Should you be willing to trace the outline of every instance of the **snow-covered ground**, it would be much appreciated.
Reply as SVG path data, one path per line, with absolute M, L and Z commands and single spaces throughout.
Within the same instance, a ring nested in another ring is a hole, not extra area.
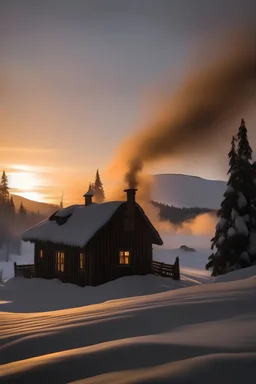
M 34 262 L 33 258 L 34 246 L 33 244 L 29 243 L 22 242 L 21 249 L 21 253 L 20 255 L 14 254 L 9 255 L 9 260 L 7 261 L 1 261 L 0 257 L 0 271 L 2 271 L 2 278 L 3 280 L 7 280 L 13 277 L 14 275 L 14 261 L 18 264 L 33 264 Z M 1 256 L 1 252 L 0 251 L 0 256 Z
M 171 279 L 151 275 L 145 276 L 136 276 L 119 279 L 97 287 L 87 287 L 81 288 L 71 284 L 64 284 L 57 279 L 51 281 L 42 279 L 30 280 L 22 279 L 11 279 L 14 275 L 14 261 L 18 264 L 26 264 L 33 263 L 33 256 L 34 248 L 33 244 L 22 242 L 21 255 L 11 255 L 9 262 L 4 262 L 0 263 L 0 268 L 3 271 L 2 278 L 5 282 L 10 280 L 3 289 L 5 300 L 9 304 L 2 304 L 1 309 L 14 312 L 33 312 L 55 310 L 100 303 L 111 300 L 147 295 L 169 291 L 211 281 L 210 274 L 205 268 L 206 261 L 209 254 L 209 249 L 200 249 L 200 244 L 204 246 L 209 244 L 208 239 L 198 237 L 197 242 L 193 236 L 178 236 L 162 235 L 165 245 L 162 247 L 154 246 L 154 259 L 169 264 L 173 263 L 178 255 L 180 259 L 181 275 L 181 280 L 177 282 Z M 197 246 L 200 250 L 196 252 L 189 252 L 183 251 L 178 248 L 170 249 L 173 247 L 184 244 L 184 242 L 193 247 Z M 46 296 L 51 296 L 52 300 L 46 300 Z M 24 302 L 24 295 L 26 299 Z
M 0 335 L 1 342 L 0 359 L 0 383 L 41 383 L 52 382 L 56 384 L 71 383 L 113 383 L 117 384 L 140 383 L 219 383 L 232 384 L 241 383 L 246 380 L 254 382 L 256 357 L 256 266 L 238 271 L 213 279 L 204 268 L 209 252 L 209 239 L 203 238 L 163 235 L 165 246 L 154 248 L 154 259 L 171 264 L 179 255 L 182 275 L 180 283 L 171 279 L 154 276 L 132 276 L 116 280 L 98 287 L 78 287 L 55 280 L 11 278 L 0 288 L 0 306 L 1 310 Z M 31 245 L 23 245 L 21 262 L 33 262 Z M 182 244 L 195 248 L 197 252 L 186 252 L 179 249 Z
M 236 281 L 198 285 L 155 294 L 109 301 L 101 304 L 67 309 L 50 312 L 28 313 L 2 312 L 0 325 L 1 345 L 0 361 L 2 365 L 0 372 L 1 383 L 44 383 L 48 382 L 61 383 L 187 383 L 242 383 L 245 379 L 252 382 L 255 374 L 256 354 L 256 268 L 248 268 L 247 275 L 252 277 Z M 21 279 L 10 280 L 5 287 L 10 292 L 18 289 L 24 291 L 24 306 L 27 299 L 28 285 L 31 284 L 30 289 L 38 293 L 38 301 L 42 300 L 44 290 L 44 299 L 50 303 L 57 299 L 53 293 L 57 282 L 49 281 L 42 285 L 42 280 L 27 280 Z M 69 290 L 66 284 L 62 284 L 63 303 Z M 112 282 L 112 289 L 118 290 L 122 285 L 120 281 Z M 73 291 L 73 298 L 78 294 L 79 287 Z M 129 281 L 124 278 L 123 287 Z

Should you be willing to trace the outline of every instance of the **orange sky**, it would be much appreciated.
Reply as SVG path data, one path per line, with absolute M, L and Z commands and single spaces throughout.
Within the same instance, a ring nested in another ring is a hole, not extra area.
M 177 1 L 175 6 L 166 1 L 144 2 L 117 2 L 110 13 L 108 8 L 95 6 L 86 2 L 70 2 L 69 7 L 63 7 L 63 1 L 55 1 L 55 7 L 49 2 L 25 2 L 20 7 L 12 0 L 0 4 L 0 22 L 2 34 L 0 41 L 1 64 L 0 71 L 0 125 L 1 129 L 0 152 L 0 172 L 6 170 L 12 192 L 31 199 L 59 204 L 64 190 L 64 205 L 83 201 L 82 196 L 95 176 L 96 169 L 99 169 L 106 192 L 112 187 L 113 180 L 108 180 L 104 171 L 111 161 L 118 146 L 148 120 L 157 101 L 163 97 L 161 90 L 168 83 L 169 89 L 175 90 L 189 67 L 190 56 L 195 53 L 195 44 L 223 26 L 242 18 L 248 23 L 253 12 L 247 12 L 243 0 L 237 9 L 227 7 L 220 13 L 214 2 L 197 10 L 197 0 L 192 1 L 196 4 L 189 9 Z M 148 169 L 148 173 L 182 173 L 217 179 L 225 179 L 226 167 L 226 150 L 217 156 L 210 158 L 186 158 L 170 162 L 164 162 Z

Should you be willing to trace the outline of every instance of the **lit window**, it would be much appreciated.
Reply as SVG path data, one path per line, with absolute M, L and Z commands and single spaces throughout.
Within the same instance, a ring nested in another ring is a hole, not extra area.
M 129 265 L 130 263 L 131 254 L 130 251 L 120 251 L 119 254 L 119 264 L 124 265 Z
M 85 255 L 84 253 L 80 253 L 79 258 L 79 267 L 80 269 L 84 269 L 85 267 Z
M 62 272 L 64 272 L 64 252 L 56 252 L 56 270 Z
M 43 251 L 44 250 L 40 249 L 39 254 L 39 258 L 42 259 L 43 259 Z

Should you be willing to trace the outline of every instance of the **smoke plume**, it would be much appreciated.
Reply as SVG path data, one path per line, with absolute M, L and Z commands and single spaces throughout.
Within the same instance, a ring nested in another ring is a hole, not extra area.
M 239 36 L 234 43 L 229 42 L 229 47 L 225 47 L 225 52 L 220 48 L 216 59 L 207 60 L 202 53 L 200 61 L 204 60 L 206 64 L 187 78 L 175 95 L 166 101 L 166 113 L 125 142 L 120 149 L 117 157 L 114 162 L 114 169 L 116 164 L 125 176 L 125 184 L 136 188 L 140 182 L 139 176 L 145 165 L 167 158 L 171 158 L 178 154 L 187 154 L 206 145 L 210 146 L 225 127 L 224 123 L 239 113 L 243 107 L 249 104 L 255 94 L 256 66 L 256 56 L 255 31 L 250 31 Z

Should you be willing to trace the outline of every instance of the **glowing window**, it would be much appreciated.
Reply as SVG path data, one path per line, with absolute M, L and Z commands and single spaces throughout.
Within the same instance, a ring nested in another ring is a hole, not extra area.
M 84 253 L 80 253 L 79 258 L 79 267 L 80 269 L 84 269 L 85 267 L 85 255 Z
M 129 265 L 131 260 L 131 252 L 129 251 L 120 251 L 119 254 L 119 264 L 122 265 Z
M 39 251 L 39 258 L 42 259 L 43 259 L 43 251 L 41 248 Z
M 64 252 L 56 252 L 56 270 L 62 272 L 64 272 L 64 262 L 65 258 L 64 256 Z

